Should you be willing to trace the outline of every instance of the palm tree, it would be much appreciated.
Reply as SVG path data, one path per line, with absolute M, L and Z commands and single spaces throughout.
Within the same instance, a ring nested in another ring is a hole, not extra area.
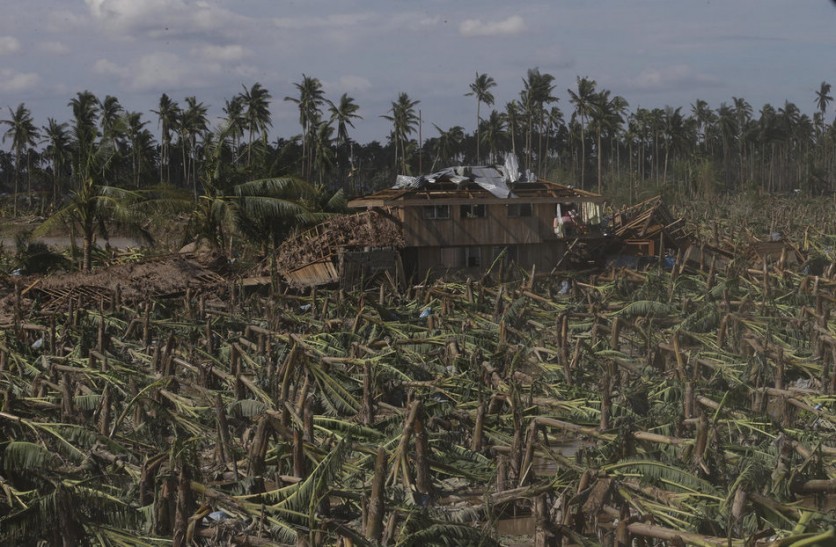
M 506 115 L 493 109 L 487 120 L 482 124 L 481 133 L 481 139 L 488 145 L 489 151 L 489 161 L 492 165 L 497 162 L 497 145 L 508 135 L 507 126 L 507 119 Z
M 585 126 L 593 108 L 592 103 L 595 96 L 595 90 L 596 82 L 586 77 L 577 76 L 577 90 L 575 91 L 568 89 L 570 100 L 575 106 L 575 112 L 572 119 L 578 119 L 580 130 L 581 152 L 580 160 L 581 168 L 581 186 L 583 187 L 585 183 Z
M 752 109 L 751 105 L 743 98 L 733 97 L 733 107 L 736 120 L 736 127 L 737 131 L 736 138 L 738 143 L 739 165 L 740 170 L 739 179 L 740 184 L 746 182 L 745 167 L 747 155 L 747 141 L 750 128 Z
M 545 124 L 546 112 L 545 106 L 558 100 L 552 95 L 554 88 L 554 77 L 549 74 L 541 74 L 538 68 L 534 68 L 527 71 L 527 77 L 523 80 L 524 88 L 520 94 L 520 103 L 523 109 L 526 123 L 526 167 L 531 168 L 532 157 L 534 153 L 534 147 L 533 138 L 535 125 L 538 133 L 538 165 L 542 158 L 542 147 L 543 129 Z
M 107 95 L 100 105 L 100 116 L 101 132 L 104 137 L 119 137 L 119 122 L 124 110 L 116 97 Z
M 511 138 L 512 154 L 516 156 L 516 136 L 519 132 L 519 123 L 521 116 L 521 106 L 519 102 L 515 100 L 506 103 L 505 109 L 507 124 L 508 122 L 508 131 Z
M 481 122 L 480 111 L 480 107 L 483 102 L 487 106 L 492 106 L 494 103 L 494 96 L 489 90 L 497 85 L 495 80 L 486 74 L 479 74 L 477 70 L 475 81 L 469 85 L 471 91 L 465 94 L 465 96 L 475 96 L 477 101 L 476 132 L 476 165 L 480 164 L 481 160 L 480 149 L 480 140 L 479 129 Z
M 667 183 L 667 172 L 670 154 L 685 149 L 688 137 L 688 129 L 686 125 L 685 120 L 681 113 L 681 107 L 674 108 L 666 106 L 663 116 L 663 127 L 662 134 L 665 147 L 663 174 L 663 181 Z
M 355 103 L 353 98 L 344 93 L 337 104 L 329 101 L 330 122 L 337 122 L 337 143 L 343 145 L 349 141 L 347 126 L 354 128 L 352 119 L 362 119 L 362 116 L 358 115 L 359 106 Z
M 299 121 L 302 128 L 303 160 L 303 176 L 309 179 L 312 168 L 313 162 L 311 155 L 310 148 L 314 137 L 312 129 L 319 121 L 321 117 L 321 106 L 325 103 L 324 93 L 321 82 L 317 78 L 309 77 L 302 73 L 302 81 L 294 84 L 299 94 L 298 98 L 287 96 L 284 100 L 296 103 L 299 110 Z
M 824 117 L 829 104 L 833 101 L 833 97 L 829 94 L 831 90 L 831 84 L 822 81 L 819 89 L 816 93 L 816 105 L 819 111 L 822 115 Z
M 319 122 L 313 131 L 314 137 L 312 145 L 313 155 L 314 160 L 313 169 L 317 175 L 319 184 L 322 184 L 324 180 L 324 174 L 333 167 L 335 156 L 332 146 L 332 138 L 333 128 L 329 123 L 323 122 Z
M 819 110 L 819 114 L 818 118 L 820 122 L 821 130 L 819 131 L 822 151 L 822 160 L 826 170 L 830 163 L 830 152 L 832 140 L 826 132 L 826 112 L 829 105 L 834 99 L 830 94 L 831 88 L 831 84 L 823 81 L 820 86 L 820 88 L 816 93 L 816 105 Z M 833 125 L 836 126 L 836 120 Z
M 87 158 L 91 156 L 95 141 L 98 136 L 97 125 L 99 110 L 99 101 L 93 93 L 85 90 L 77 93 L 76 97 L 71 100 L 69 104 L 72 108 L 74 120 L 72 131 L 74 142 L 74 162 L 73 167 L 75 180 L 78 184 L 87 177 L 86 170 L 88 166 Z
M 716 121 L 716 117 L 706 101 L 699 98 L 691 107 L 692 115 L 695 120 L 697 128 L 698 142 L 700 148 L 703 153 L 705 152 L 707 133 L 709 126 Z
M 563 113 L 556 105 L 546 111 L 546 122 L 544 130 L 546 135 L 545 146 L 545 158 L 548 160 L 551 156 L 551 150 L 552 146 L 551 142 L 553 135 L 555 142 L 555 155 L 557 155 L 557 146 L 556 142 L 561 128 L 565 125 Z M 544 172 L 548 174 L 548 163 Z
M 195 200 L 198 200 L 197 179 L 197 158 L 198 154 L 197 143 L 197 136 L 206 133 L 208 126 L 207 112 L 208 108 L 202 102 L 198 102 L 195 96 L 190 96 L 185 98 L 186 106 L 179 117 L 178 126 L 182 148 L 186 183 L 191 175 Z
M 180 113 L 179 107 L 176 102 L 171 100 L 167 94 L 163 93 L 159 100 L 158 110 L 153 111 L 158 117 L 158 124 L 161 130 L 160 167 L 160 180 L 165 182 L 170 183 L 170 161 L 171 133 L 177 126 L 178 120 Z
M 137 206 L 140 201 L 140 196 L 134 192 L 118 187 L 110 182 L 112 174 L 112 163 L 118 154 L 113 139 L 104 139 L 91 152 L 85 163 L 83 171 L 86 175 L 66 205 L 45 221 L 33 232 L 34 237 L 43 235 L 61 226 L 70 226 L 74 235 L 76 228 L 80 231 L 82 239 L 82 268 L 88 272 L 92 267 L 92 251 L 97 233 L 108 239 L 108 223 L 115 222 L 135 236 L 141 237 L 150 243 L 151 237 L 142 227 L 145 217 Z
M 329 101 L 330 123 L 337 123 L 337 137 L 336 141 L 338 148 L 345 148 L 346 144 L 350 143 L 348 131 L 349 126 L 354 128 L 352 119 L 363 119 L 357 112 L 360 107 L 355 103 L 353 98 L 343 92 L 337 104 Z M 353 148 L 353 144 L 348 154 L 348 163 L 350 168 L 353 169 L 354 165 Z
M 46 144 L 45 156 L 51 160 L 53 175 L 53 188 L 52 205 L 55 206 L 58 200 L 58 194 L 62 193 L 61 177 L 63 173 L 65 163 L 70 153 L 70 140 L 66 123 L 58 123 L 54 118 L 48 118 L 47 122 L 47 126 L 43 127 L 44 135 L 44 140 L 41 142 Z
M 264 142 L 266 142 L 268 129 L 272 126 L 270 109 L 269 108 L 271 95 L 267 89 L 263 87 L 260 83 L 256 82 L 249 90 L 245 87 L 242 95 L 243 115 L 243 120 L 249 135 L 248 141 L 247 162 L 248 168 L 251 164 L 251 153 L 255 134 L 260 133 Z
M 390 114 L 381 116 L 393 123 L 392 137 L 395 153 L 395 167 L 397 168 L 398 160 L 400 157 L 401 165 L 401 170 L 404 174 L 408 173 L 406 158 L 406 142 L 408 138 L 414 131 L 419 121 L 415 108 L 421 101 L 411 99 L 406 92 L 401 92 L 398 97 L 397 101 L 391 103 Z
M 436 164 L 440 162 L 445 166 L 453 156 L 457 153 L 460 146 L 464 139 L 464 128 L 460 126 L 452 126 L 449 130 L 445 131 L 433 123 L 433 125 L 439 133 L 435 148 L 435 157 L 431 171 L 434 171 Z
M 727 184 L 730 182 L 729 178 L 731 158 L 731 147 L 737 133 L 737 124 L 733 109 L 727 103 L 723 102 L 717 110 L 717 123 L 716 130 L 718 134 L 722 149 L 723 165 L 725 176 L 725 181 Z
M 148 122 L 141 119 L 141 113 L 137 112 L 127 112 L 122 119 L 125 126 L 124 132 L 130 148 L 131 162 L 131 169 L 134 187 L 140 187 L 143 166 L 152 164 L 154 153 L 154 142 L 153 135 L 145 127 Z
M 240 142 L 243 137 L 245 128 L 243 96 L 239 93 L 230 99 L 226 100 L 223 109 L 224 114 L 226 115 L 225 122 L 228 128 L 229 138 L 231 142 L 232 156 L 233 158 L 232 163 L 237 165 L 240 154 Z
M 602 159 L 603 157 L 602 136 L 605 132 L 616 133 L 623 122 L 622 113 L 626 110 L 627 104 L 623 97 L 617 96 L 610 99 L 610 90 L 602 90 L 592 96 L 590 112 L 591 121 L 590 125 L 594 128 L 596 136 L 597 182 L 597 192 L 601 193 L 603 189 Z
M 236 182 L 238 174 L 223 160 L 224 150 L 230 139 L 230 126 L 226 125 L 206 139 L 206 159 L 203 192 L 192 213 L 191 226 L 196 235 L 204 237 L 214 246 L 225 248 L 234 233 L 239 233 L 266 248 L 267 244 L 277 245 L 294 227 L 310 224 L 323 219 L 322 211 L 327 211 L 329 207 L 338 208 L 344 201 L 342 192 L 337 192 L 328 199 L 322 200 L 324 189 L 300 179 L 290 177 L 261 179 L 243 182 Z
M 767 159 L 766 147 L 769 147 L 767 167 L 767 172 L 763 177 L 763 188 L 765 192 L 770 192 L 774 191 L 776 151 L 775 150 L 782 137 L 782 133 L 778 121 L 777 113 L 775 109 L 772 105 L 767 103 L 761 108 L 758 122 L 758 140 L 763 151 L 761 155 L 764 161 Z
M 10 119 L 0 120 L 1 123 L 9 126 L 3 137 L 3 142 L 10 138 L 15 157 L 15 178 L 13 208 L 13 216 L 17 217 L 17 206 L 21 166 L 21 155 L 25 147 L 32 146 L 36 143 L 39 133 L 34 123 L 31 113 L 24 103 L 20 103 L 14 111 L 9 107 Z M 27 164 L 28 197 L 31 204 L 31 175 Z

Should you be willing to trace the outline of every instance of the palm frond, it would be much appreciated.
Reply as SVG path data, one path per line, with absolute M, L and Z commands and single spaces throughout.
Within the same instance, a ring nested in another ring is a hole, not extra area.
M 624 460 L 614 464 L 607 465 L 602 468 L 608 472 L 621 474 L 628 473 L 636 473 L 646 480 L 663 482 L 667 485 L 677 488 L 684 492 L 716 493 L 716 487 L 710 483 L 685 470 L 653 460 L 637 459 L 635 460 Z
M 627 316 L 665 316 L 674 314 L 678 311 L 676 306 L 657 301 L 647 300 L 639 300 L 629 304 L 616 313 L 616 315 Z
M 2 461 L 4 469 L 17 472 L 42 471 L 58 460 L 55 454 L 42 445 L 26 441 L 13 441 L 8 443 L 2 453 Z

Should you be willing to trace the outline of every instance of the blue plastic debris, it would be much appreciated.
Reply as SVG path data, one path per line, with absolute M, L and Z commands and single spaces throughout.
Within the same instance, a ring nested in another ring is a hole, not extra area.
M 420 313 L 419 318 L 423 319 L 429 317 L 432 313 L 432 309 L 431 307 L 427 307 Z
M 233 518 L 229 514 L 221 510 L 210 512 L 203 520 L 203 524 L 208 525 L 213 522 L 222 522 L 231 518 Z

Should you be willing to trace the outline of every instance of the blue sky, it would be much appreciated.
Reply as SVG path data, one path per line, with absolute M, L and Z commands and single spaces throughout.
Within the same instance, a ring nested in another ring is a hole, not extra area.
M 142 112 L 156 133 L 157 122 L 152 112 L 163 92 L 180 102 L 191 94 L 209 106 L 213 120 L 219 118 L 224 101 L 258 81 L 272 93 L 273 135 L 287 137 L 300 132 L 295 104 L 284 101 L 304 74 L 321 79 L 327 97 L 336 101 L 343 92 L 355 98 L 364 119 L 356 121 L 351 136 L 360 142 L 386 139 L 390 124 L 382 118 L 402 90 L 420 102 L 425 138 L 436 134 L 432 123 L 444 129 L 461 124 L 469 133 L 475 127 L 475 99 L 464 96 L 477 71 L 494 77 L 497 110 L 518 95 L 529 67 L 554 75 L 558 105 L 568 118 L 572 109 L 566 89 L 575 87 L 576 76 L 588 76 L 628 101 L 631 109 L 682 105 L 684 112 L 699 97 L 715 108 L 737 96 L 747 98 L 756 113 L 767 102 L 779 107 L 788 99 L 809 115 L 815 110 L 815 92 L 823 80 L 836 85 L 836 3 L 824 0 L 424 0 L 8 0 L 0 24 L 0 117 L 8 118 L 8 108 L 25 102 L 40 126 L 48 116 L 64 122 L 72 118 L 67 102 L 85 88 L 100 97 L 115 95 L 126 109 Z M 831 123 L 836 109 L 832 104 L 826 119 Z

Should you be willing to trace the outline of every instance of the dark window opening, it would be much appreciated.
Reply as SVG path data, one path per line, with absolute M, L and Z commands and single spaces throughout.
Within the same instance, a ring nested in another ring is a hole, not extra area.
M 479 205 L 462 205 L 460 211 L 462 219 L 471 218 L 484 218 L 486 215 L 486 207 L 483 203 Z
M 423 213 L 424 219 L 450 219 L 450 209 L 449 205 L 430 205 L 423 207 Z
M 482 265 L 481 254 L 481 249 L 478 247 L 466 247 L 465 250 L 465 263 L 466 267 L 470 268 L 475 267 L 479 267 Z
M 532 216 L 533 212 L 531 203 L 520 203 L 518 204 L 509 204 L 507 207 L 507 215 L 510 217 L 528 217 Z

